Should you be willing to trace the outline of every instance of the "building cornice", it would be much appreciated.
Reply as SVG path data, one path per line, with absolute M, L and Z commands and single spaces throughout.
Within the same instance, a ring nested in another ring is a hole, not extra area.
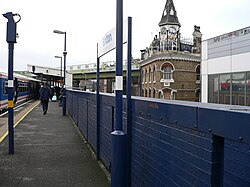
M 197 62 L 201 62 L 201 55 L 199 54 L 190 53 L 178 51 L 162 51 L 154 54 L 150 57 L 141 61 L 140 64 L 140 66 L 144 66 L 153 62 L 158 61 L 170 61 L 175 60 L 184 61 Z

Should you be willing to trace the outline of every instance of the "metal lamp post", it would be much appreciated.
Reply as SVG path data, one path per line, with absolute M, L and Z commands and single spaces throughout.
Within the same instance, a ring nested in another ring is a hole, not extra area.
M 64 83 L 63 88 L 64 86 L 63 101 L 63 115 L 66 116 L 66 54 L 67 56 L 66 47 L 66 32 L 61 31 L 57 30 L 52 31 L 57 34 L 64 34 L 65 38 L 64 39 L 64 50 L 63 54 L 64 58 Z
M 8 44 L 9 51 L 8 62 L 8 121 L 9 141 L 9 154 L 14 154 L 14 112 L 13 107 L 14 109 L 14 103 L 13 99 L 14 91 L 13 71 L 14 51 L 14 43 L 16 43 L 16 35 L 17 37 L 16 28 L 16 24 L 21 20 L 21 16 L 18 14 L 13 14 L 12 12 L 8 12 L 2 15 L 8 20 L 7 25 L 7 35 L 6 40 Z M 16 21 L 14 20 L 14 16 L 18 16 L 20 20 Z
M 62 77 L 62 57 L 60 56 L 53 56 L 56 58 L 60 58 L 60 63 L 61 61 L 60 66 L 60 77 Z

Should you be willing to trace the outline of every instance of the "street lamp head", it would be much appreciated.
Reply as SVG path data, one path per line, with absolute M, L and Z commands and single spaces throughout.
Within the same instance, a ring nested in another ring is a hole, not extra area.
M 59 34 L 65 34 L 66 32 L 61 31 L 57 30 L 55 30 L 52 32 Z
M 63 58 L 60 56 L 53 56 L 56 58 Z

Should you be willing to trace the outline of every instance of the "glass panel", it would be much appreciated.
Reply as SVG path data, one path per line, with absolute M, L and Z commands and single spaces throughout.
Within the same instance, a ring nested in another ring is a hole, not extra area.
M 149 69 L 149 82 L 151 82 L 151 69 Z
M 162 78 L 167 79 L 172 79 L 172 68 L 170 66 L 166 66 L 168 67 L 165 67 L 163 71 L 164 71 L 164 77 Z
M 145 71 L 141 70 L 141 79 L 142 83 L 144 83 L 145 77 L 144 72 Z
M 250 72 L 247 72 L 246 81 L 246 85 L 247 97 L 247 101 L 246 105 L 249 106 L 250 106 Z
M 200 80 L 200 66 L 197 66 L 196 71 L 196 80 Z
M 246 91 L 245 87 L 246 83 L 245 85 L 245 73 L 234 73 L 236 74 L 232 74 L 232 105 L 245 105 L 245 89 Z
M 220 75 L 220 82 L 219 86 L 220 84 L 219 97 L 219 103 L 222 104 L 230 104 L 230 95 L 231 79 L 231 75 L 229 74 L 222 74 L 224 75 Z
M 5 81 L 4 84 L 4 94 L 8 94 L 8 81 Z
M 153 77 L 153 81 L 156 81 L 156 70 L 154 66 Z
M 219 103 L 219 77 L 218 75 L 211 75 L 209 76 L 208 95 L 208 102 L 211 103 Z

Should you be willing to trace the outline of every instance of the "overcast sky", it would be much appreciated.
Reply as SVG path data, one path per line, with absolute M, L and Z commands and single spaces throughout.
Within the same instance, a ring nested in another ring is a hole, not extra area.
M 8 53 L 8 46 L 6 42 L 6 24 L 7 20 L 1 14 L 8 12 L 19 13 L 23 19 L 17 25 L 17 30 L 19 37 L 15 45 L 14 70 L 27 70 L 27 64 L 31 64 L 52 67 L 60 67 L 60 59 L 53 58 L 55 55 L 62 56 L 64 40 L 64 36 L 52 33 L 55 29 L 67 32 L 67 65 L 73 65 L 91 63 L 96 62 L 96 46 L 105 33 L 115 27 L 116 4 L 116 0 L 49 0 L 0 0 L 0 70 L 7 71 Z M 203 36 L 203 40 L 222 34 L 246 27 L 250 26 L 250 0 L 173 0 L 181 26 L 181 33 L 182 37 L 191 38 L 194 25 L 200 25 Z M 133 22 L 133 58 L 140 58 L 140 50 L 148 46 L 152 40 L 154 35 L 159 32 L 159 24 L 166 1 L 167 0 L 124 0 L 124 19 L 131 15 Z M 110 56 L 103 57 L 102 61 L 115 59 L 115 52 Z

